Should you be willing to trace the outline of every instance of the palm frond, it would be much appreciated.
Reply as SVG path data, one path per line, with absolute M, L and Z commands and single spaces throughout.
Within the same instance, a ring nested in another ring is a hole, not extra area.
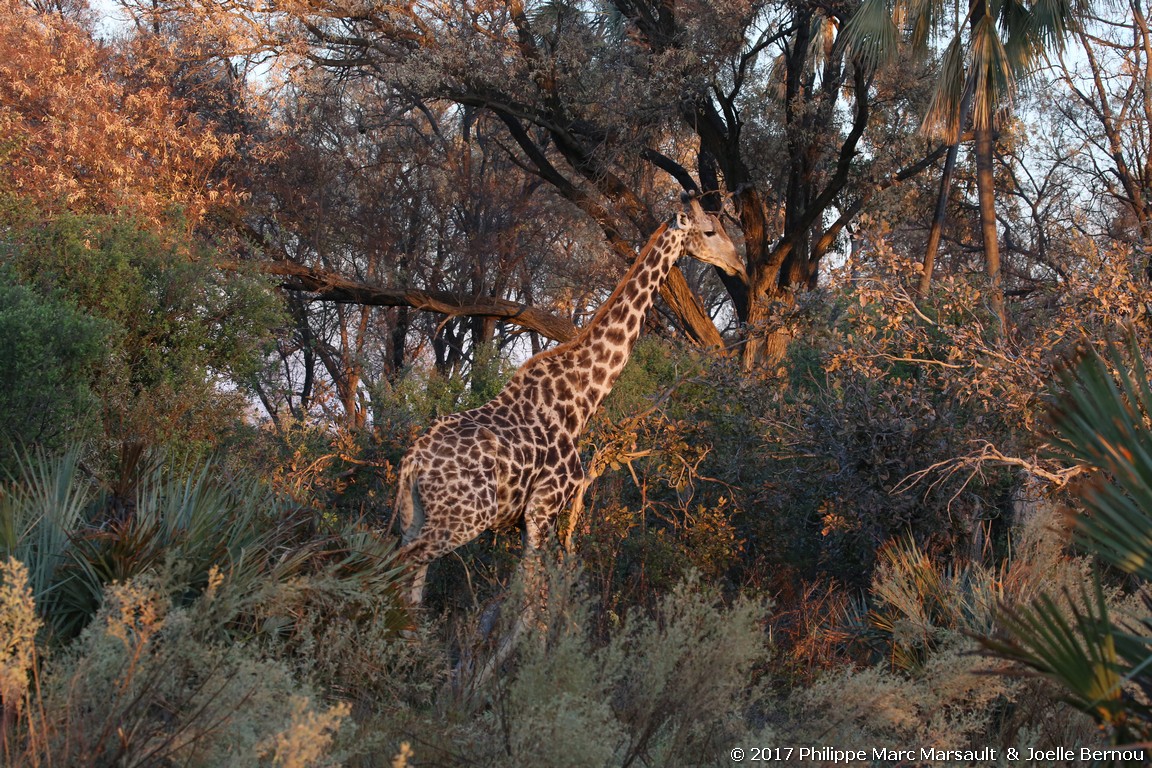
M 1046 594 L 1029 605 L 1004 610 L 1000 617 L 1004 629 L 997 638 L 986 641 L 986 645 L 1004 657 L 1020 662 L 1060 682 L 1069 703 L 1093 714 L 1100 722 L 1116 725 L 1124 723 L 1127 709 L 1123 687 L 1126 672 L 1132 666 L 1117 651 L 1120 632 L 1110 617 L 1103 590 L 1097 577 L 1090 595 L 1086 585 L 1076 601 L 1066 594 L 1067 605 L 1062 605 Z
M 897 57 L 899 52 L 900 34 L 893 16 L 893 8 L 889 6 L 887 0 L 864 0 L 845 25 L 842 33 L 845 43 L 860 66 L 870 70 L 889 63 Z
M 81 448 L 75 447 L 60 456 L 50 458 L 40 453 L 23 457 L 20 461 L 21 477 L 0 493 L 0 530 L 4 531 L 4 540 L 0 544 L 3 556 L 12 556 L 24 563 L 29 572 L 29 580 L 37 605 L 44 605 L 52 590 L 56 587 L 55 576 L 68 559 L 72 534 L 85 522 L 86 514 L 95 497 L 93 485 L 80 476 Z
M 961 130 L 962 110 L 961 106 L 967 85 L 964 42 L 961 35 L 957 34 L 946 48 L 941 64 L 940 74 L 927 111 L 922 124 L 922 131 L 927 134 L 940 137 L 945 143 L 952 144 L 957 142 Z
M 973 122 L 978 128 L 991 127 L 1000 111 L 1006 107 L 1013 97 L 1015 78 L 1008 52 L 1005 48 L 993 17 L 986 15 L 973 26 L 970 44 L 971 50 L 971 65 L 970 74 L 973 90 Z
M 1152 575 L 1152 426 L 1148 423 L 1152 392 L 1134 332 L 1130 332 L 1126 356 L 1121 348 L 1110 346 L 1105 357 L 1091 348 L 1061 377 L 1064 392 L 1049 411 L 1055 456 L 1100 470 L 1097 479 L 1082 495 L 1088 512 L 1075 517 L 1074 529 L 1079 545 L 1119 568 L 1147 579 Z M 1111 617 L 1098 574 L 1090 594 L 1085 586 L 1076 601 L 1066 594 L 1065 606 L 1044 595 L 1027 606 L 1001 609 L 1002 632 L 985 644 L 999 654 L 1022 663 L 1060 683 L 1071 702 L 1093 715 L 1099 723 L 1109 726 L 1118 744 L 1152 736 L 1152 708 L 1125 690 L 1134 686 L 1152 692 L 1152 641 L 1147 620 L 1126 623 Z
M 1068 33 L 1076 28 L 1084 11 L 1082 4 L 1076 0 L 1034 0 L 1031 7 L 1030 22 L 1030 34 L 1036 38 L 1045 49 L 1063 50 L 1065 39 Z
M 998 13 L 997 23 L 1005 49 L 1008 66 L 1015 77 L 1027 77 L 1031 72 L 1033 63 L 1042 57 L 1047 43 L 1057 41 L 1039 29 L 1035 6 L 1016 0 L 1002 0 Z M 1053 0 L 1060 3 L 1065 0 Z
M 1152 431 L 1147 418 L 1152 401 L 1152 392 L 1134 335 L 1128 345 L 1129 364 L 1117 348 L 1109 349 L 1107 360 L 1094 350 L 1084 354 L 1074 369 L 1063 376 L 1065 393 L 1048 416 L 1055 431 L 1056 455 L 1100 469 L 1105 474 L 1085 489 L 1083 497 L 1092 514 L 1076 517 L 1075 528 L 1078 544 L 1119 568 L 1147 579 L 1152 578 Z

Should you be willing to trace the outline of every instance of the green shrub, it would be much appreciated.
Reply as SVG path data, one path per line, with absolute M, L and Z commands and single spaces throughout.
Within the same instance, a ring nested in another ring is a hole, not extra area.
M 112 440 L 181 447 L 212 446 L 241 416 L 246 403 L 237 393 L 219 385 L 223 378 L 241 386 L 255 373 L 272 329 L 281 317 L 267 279 L 239 272 L 222 273 L 213 266 L 212 253 L 193 241 L 177 221 L 164 228 L 150 228 L 130 220 L 110 216 L 59 214 L 49 216 L 31 210 L 4 213 L 0 260 L 5 272 L 55 306 L 67 306 L 60 331 L 77 332 L 79 317 L 99 318 L 102 336 L 87 343 L 104 347 L 93 377 L 88 382 L 101 407 L 101 422 Z
M 97 425 L 98 401 L 92 389 L 99 365 L 106 357 L 105 347 L 111 326 L 84 313 L 68 303 L 40 296 L 30 289 L 10 282 L 13 276 L 6 270 L 0 268 L 0 391 L 5 392 L 0 407 L 0 474 L 16 471 L 17 451 L 35 448 L 54 451 L 69 441 L 81 440 L 89 436 Z

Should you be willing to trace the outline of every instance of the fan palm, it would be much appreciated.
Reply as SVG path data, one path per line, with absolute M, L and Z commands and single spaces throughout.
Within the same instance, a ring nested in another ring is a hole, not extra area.
M 1050 413 L 1058 454 L 1098 470 L 1099 476 L 1082 496 L 1088 513 L 1075 517 L 1074 534 L 1079 545 L 1117 568 L 1145 580 L 1152 576 L 1152 426 L 1148 420 L 1152 407 L 1152 389 L 1133 334 L 1125 357 L 1118 348 L 1110 348 L 1106 357 L 1090 351 L 1064 379 L 1065 394 Z M 1083 587 L 1078 595 L 1044 596 L 1028 605 L 1007 609 L 1001 614 L 1002 632 L 986 644 L 993 650 L 1055 680 L 1064 690 L 1067 699 L 1110 728 L 1116 742 L 1125 743 L 1152 738 L 1152 710 L 1145 702 L 1152 701 L 1152 596 L 1144 598 L 1144 619 L 1124 622 L 1111 615 L 1098 577 L 1092 585 Z M 1143 690 L 1141 698 L 1130 695 L 1134 686 Z
M 969 0 L 966 15 L 950 25 L 943 19 L 946 6 L 939 0 L 864 0 L 845 28 L 846 40 L 863 66 L 876 66 L 894 61 L 905 38 L 915 54 L 925 56 L 934 42 L 945 42 L 939 77 L 921 128 L 926 134 L 938 136 L 951 146 L 925 262 L 925 278 L 920 287 L 927 289 L 945 208 L 942 203 L 946 199 L 961 133 L 970 120 L 973 131 L 978 197 L 987 272 L 991 286 L 991 303 L 1002 333 L 1007 330 L 996 225 L 993 165 L 996 120 L 1008 105 L 1019 81 L 1030 73 L 1049 48 L 1062 48 L 1065 34 L 1085 10 L 1086 0 Z
M 214 569 L 225 578 L 239 615 L 222 619 L 221 630 L 252 630 L 252 616 L 267 609 L 253 607 L 282 585 L 310 578 L 326 583 L 328 589 L 370 596 L 383 621 L 398 628 L 408 620 L 399 607 L 397 585 L 403 578 L 403 566 L 396 561 L 394 543 L 351 525 L 323 536 L 312 535 L 310 515 L 290 504 L 262 482 L 224 472 L 212 461 L 176 467 L 159 459 L 142 463 L 133 483 L 131 513 L 109 517 L 103 513 L 109 506 L 97 483 L 79 471 L 79 447 L 59 457 L 36 456 L 25 459 L 23 476 L 0 485 L 0 561 L 12 556 L 27 565 L 33 597 L 59 642 L 75 637 L 98 610 L 106 585 L 170 567 L 180 569 L 177 579 L 186 599 L 196 597 L 208 584 Z M 290 616 L 277 624 L 283 629 L 293 622 Z

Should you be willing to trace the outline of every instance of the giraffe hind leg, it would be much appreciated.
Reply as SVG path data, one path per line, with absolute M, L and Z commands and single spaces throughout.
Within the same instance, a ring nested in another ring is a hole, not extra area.
M 409 593 L 409 602 L 414 608 L 423 604 L 427 574 L 430 564 L 439 557 L 455 548 L 443 531 L 439 532 L 428 530 L 421 530 L 414 540 L 404 545 L 399 552 L 399 559 L 412 565 L 412 581 Z

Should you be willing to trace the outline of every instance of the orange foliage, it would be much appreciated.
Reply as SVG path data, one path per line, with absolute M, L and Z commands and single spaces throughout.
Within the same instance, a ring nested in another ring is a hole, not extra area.
M 133 79 L 113 49 L 94 40 L 88 30 L 57 15 L 39 13 L 16 0 L 0 0 L 0 183 L 23 198 L 32 200 L 44 211 L 126 212 L 153 221 L 175 207 L 193 223 L 214 207 L 234 200 L 237 194 L 217 170 L 233 150 L 235 139 L 215 132 L 164 85 Z

